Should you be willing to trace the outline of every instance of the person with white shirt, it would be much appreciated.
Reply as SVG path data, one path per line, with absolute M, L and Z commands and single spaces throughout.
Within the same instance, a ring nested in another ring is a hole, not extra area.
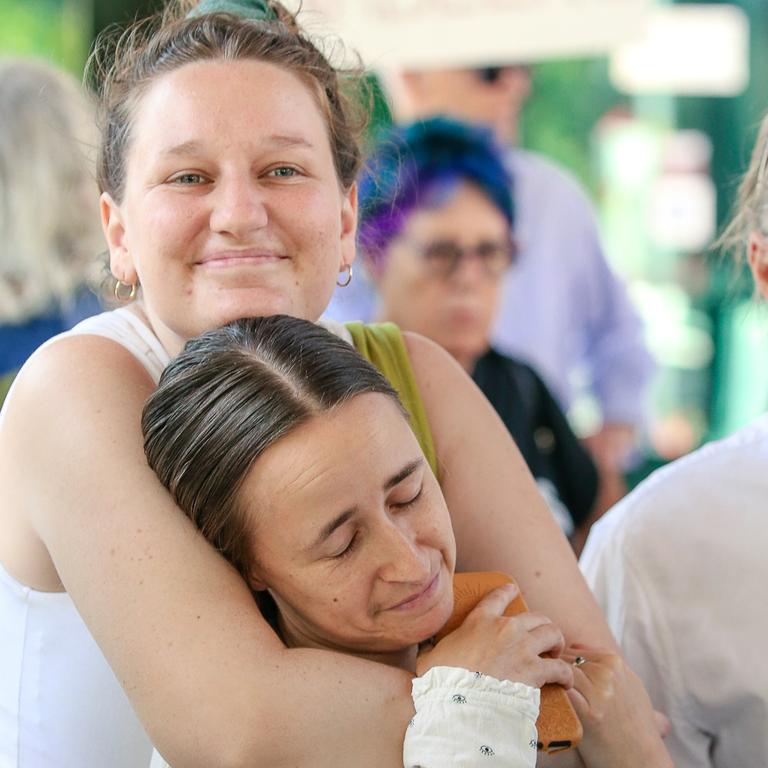
M 630 665 L 642 677 L 656 708 L 668 714 L 673 728 L 666 744 L 678 768 L 727 768 L 765 764 L 768 751 L 768 670 L 761 641 L 768 630 L 768 619 L 762 591 L 768 575 L 768 413 L 730 437 L 707 445 L 655 473 L 592 527 L 580 564 Z M 740 190 L 737 214 L 720 241 L 746 254 L 758 294 L 768 299 L 768 191 L 765 168 L 768 161 L 768 121 L 766 117 Z

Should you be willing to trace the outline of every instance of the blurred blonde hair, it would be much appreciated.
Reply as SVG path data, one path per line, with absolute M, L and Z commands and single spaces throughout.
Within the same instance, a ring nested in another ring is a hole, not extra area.
M 749 234 L 755 229 L 768 235 L 768 113 L 762 120 L 756 141 L 753 149 L 749 166 L 739 185 L 737 196 L 732 217 L 715 244 L 726 253 L 732 255 L 737 263 L 743 263 L 747 252 Z
M 93 108 L 90 101 L 74 78 L 41 61 L 26 59 L 0 59 L 0 231 L 0 324 L 19 323 L 57 306 L 67 307 L 80 287 L 97 277 L 98 261 L 95 257 L 105 249 L 98 213 L 98 190 L 94 175 L 94 159 L 97 136 Z

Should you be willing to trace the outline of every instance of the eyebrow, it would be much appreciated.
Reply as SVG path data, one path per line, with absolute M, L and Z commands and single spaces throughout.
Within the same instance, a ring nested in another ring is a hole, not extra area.
M 282 134 L 276 134 L 268 137 L 264 143 L 270 148 L 279 148 L 302 147 L 311 149 L 315 147 L 311 142 L 301 136 Z M 199 142 L 195 140 L 190 140 L 179 144 L 171 146 L 162 150 L 160 154 L 164 156 L 186 155 L 199 153 L 203 151 L 203 145 Z
M 323 527 L 317 537 L 310 546 L 309 549 L 314 549 L 329 537 L 340 527 L 358 512 L 358 506 L 353 506 L 343 512 L 328 523 Z M 390 490 L 411 475 L 424 464 L 424 458 L 419 458 L 409 463 L 384 483 L 383 488 L 385 491 Z
M 384 490 L 390 490 L 416 471 L 416 470 L 424 464 L 424 458 L 419 458 L 406 465 L 397 473 L 387 480 L 384 486 Z

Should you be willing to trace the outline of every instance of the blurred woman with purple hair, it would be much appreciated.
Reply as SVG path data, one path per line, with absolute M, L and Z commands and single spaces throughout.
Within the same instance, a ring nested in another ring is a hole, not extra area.
M 360 245 L 380 295 L 379 317 L 429 337 L 441 344 L 473 377 L 511 433 L 554 514 L 568 535 L 587 523 L 597 492 L 596 468 L 539 375 L 527 364 L 499 353 L 490 346 L 490 333 L 499 297 L 501 278 L 514 262 L 512 182 L 490 131 L 445 118 L 435 118 L 391 130 L 377 145 L 360 183 Z

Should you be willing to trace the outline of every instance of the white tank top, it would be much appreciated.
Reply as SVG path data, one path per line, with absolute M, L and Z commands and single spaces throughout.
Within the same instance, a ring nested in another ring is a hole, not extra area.
M 0 565 L 0 768 L 144 768 L 150 764 L 152 748 L 147 736 L 109 665 L 81 618 L 68 594 L 39 592 L 17 581 Z M 76 334 L 95 334 L 115 340 L 137 357 L 156 382 L 169 359 L 156 337 L 133 313 L 124 308 L 86 319 L 69 331 L 46 342 L 45 347 L 63 337 Z M 12 387 L 6 402 L 14 396 Z M 4 415 L 0 411 L 0 430 Z
M 152 748 L 147 736 L 109 665 L 78 613 L 68 593 L 41 593 L 15 580 L 0 564 L 0 768 L 146 768 L 150 763 Z M 103 336 L 119 343 L 137 358 L 156 382 L 171 359 L 152 331 L 129 309 L 121 308 L 86 319 L 67 332 L 48 340 L 41 349 L 67 336 L 86 334 Z M 344 326 L 333 321 L 322 321 L 321 325 L 351 343 L 351 336 Z M 5 402 L 11 402 L 14 389 L 12 385 Z M 0 413 L 0 430 L 4 417 L 4 409 Z

